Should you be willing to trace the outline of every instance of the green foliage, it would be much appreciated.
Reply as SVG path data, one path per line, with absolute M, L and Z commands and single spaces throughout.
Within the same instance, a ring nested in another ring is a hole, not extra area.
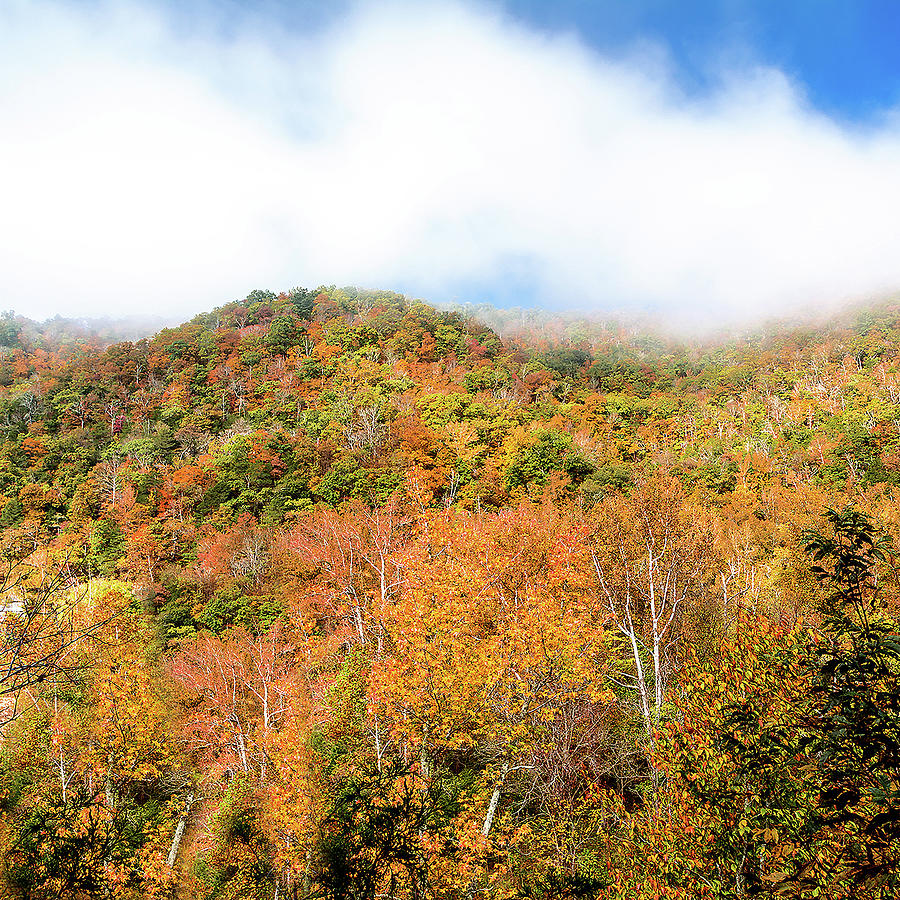
M 3 507 L 2 514 L 0 514 L 0 526 L 7 527 L 11 527 L 17 525 L 22 521 L 23 515 L 23 508 L 21 503 L 16 496 L 6 502 Z
M 245 778 L 239 776 L 228 786 L 209 824 L 216 843 L 210 852 L 198 858 L 195 871 L 205 890 L 204 900 L 268 900 L 273 896 L 275 888 L 275 871 L 272 861 L 272 849 L 261 830 L 257 810 L 257 799 L 251 786 Z
M 591 354 L 581 349 L 555 349 L 544 352 L 539 359 L 545 367 L 561 377 L 575 378 L 581 370 L 591 359 Z
M 613 493 L 627 493 L 634 484 L 633 476 L 631 470 L 626 466 L 614 463 L 607 463 L 598 467 L 583 480 L 581 487 L 582 493 L 589 503 L 594 503 Z
M 506 484 L 511 488 L 525 486 L 530 484 L 543 485 L 552 472 L 564 473 L 569 476 L 574 484 L 579 484 L 596 470 L 593 464 L 572 447 L 572 439 L 570 435 L 550 429 L 540 429 L 535 433 L 536 440 L 519 448 L 507 467 L 505 473 Z
M 428 873 L 427 857 L 422 852 L 421 836 L 429 832 L 437 833 L 445 828 L 452 813 L 452 802 L 442 789 L 440 781 L 424 784 L 399 761 L 394 761 L 379 770 L 363 771 L 338 783 L 323 824 L 317 869 L 313 879 L 319 896 L 332 900 L 365 900 L 380 895 L 418 897 L 425 895 Z
M 879 532 L 869 518 L 853 507 L 826 511 L 827 532 L 806 531 L 803 536 L 804 545 L 814 562 L 812 572 L 831 593 L 824 626 L 826 638 L 817 649 L 817 665 L 812 689 L 817 707 L 807 726 L 806 750 L 817 760 L 823 787 L 813 822 L 820 830 L 841 831 L 847 843 L 842 873 L 856 882 L 876 885 L 888 897 L 900 888 L 900 707 L 900 636 L 897 625 L 878 609 L 878 566 L 889 562 L 892 543 L 887 535 Z
M 14 313 L 11 311 L 4 311 L 0 316 L 0 346 L 11 347 L 16 345 L 22 327 L 16 322 Z
M 895 475 L 886 471 L 877 443 L 870 429 L 861 424 L 850 424 L 841 435 L 837 447 L 832 451 L 829 464 L 822 469 L 822 478 L 832 482 L 841 481 L 851 475 L 859 479 L 865 486 L 889 480 L 897 480 Z
M 336 505 L 343 499 L 367 497 L 368 492 L 368 476 L 366 471 L 360 467 L 358 462 L 353 456 L 345 456 L 334 463 L 315 488 L 315 493 L 321 500 L 332 505 Z
M 264 507 L 260 516 L 260 523 L 264 525 L 278 525 L 285 521 L 286 517 L 310 508 L 312 504 L 312 494 L 309 484 L 309 475 L 301 470 L 297 470 L 286 475 L 279 480 L 272 490 L 270 498 Z
M 166 459 L 170 459 L 173 452 L 178 446 L 178 442 L 171 427 L 163 423 L 159 423 L 154 432 L 152 439 L 156 454 L 160 457 Z
M 244 305 L 249 307 L 255 304 L 265 303 L 269 303 L 277 299 L 275 294 L 272 291 L 263 289 L 255 289 L 248 294 L 243 301 Z
M 418 398 L 417 405 L 423 422 L 430 427 L 440 427 L 458 418 L 461 411 L 466 405 L 466 398 L 458 394 L 431 394 Z
M 489 366 L 484 366 L 466 373 L 463 377 L 463 385 L 468 393 L 476 393 L 480 391 L 492 391 L 502 387 L 509 383 L 511 375 L 504 369 L 500 369 Z
M 346 455 L 335 462 L 319 482 L 314 491 L 317 498 L 331 505 L 338 505 L 342 500 L 357 499 L 373 503 L 383 503 L 400 487 L 404 473 L 387 468 L 362 468 L 354 456 Z
M 218 634 L 232 626 L 241 626 L 252 632 L 266 631 L 284 613 L 282 605 L 274 596 L 250 594 L 241 583 L 232 583 L 217 590 L 203 608 L 196 620 L 198 625 Z
M 147 466 L 151 464 L 156 458 L 159 451 L 157 441 L 152 438 L 144 437 L 137 437 L 123 442 L 119 445 L 118 452 L 124 456 L 139 463 L 140 465 Z
M 265 339 L 267 345 L 273 352 L 285 354 L 298 343 L 300 333 L 296 322 L 292 316 L 279 316 L 272 321 Z
M 177 642 L 191 636 L 197 629 L 189 606 L 177 600 L 170 600 L 161 607 L 156 615 L 157 639 L 160 648 L 166 648 L 173 642 Z
M 125 555 L 125 539 L 117 523 L 113 519 L 103 518 L 95 523 L 90 534 L 88 563 L 95 572 L 101 575 L 109 577 L 114 575 L 116 571 L 116 564 Z
M 595 361 L 588 371 L 589 375 L 598 391 L 607 393 L 616 392 L 628 392 L 641 396 L 646 396 L 649 391 L 649 382 L 648 373 L 637 363 L 633 359 L 619 360 L 601 357 Z
M 287 295 L 290 302 L 295 312 L 301 319 L 308 320 L 312 318 L 316 292 L 298 287 L 289 291 Z

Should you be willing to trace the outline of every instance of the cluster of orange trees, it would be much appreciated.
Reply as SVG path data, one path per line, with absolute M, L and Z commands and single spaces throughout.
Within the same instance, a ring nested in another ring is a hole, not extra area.
M 896 534 L 900 381 L 897 320 L 888 308 L 814 330 L 789 329 L 691 349 L 609 324 L 497 321 L 500 331 L 387 294 L 300 289 L 277 296 L 261 292 L 148 340 L 96 350 L 17 345 L 7 353 L 17 367 L 0 400 L 6 435 L 0 451 L 4 559 L 0 769 L 1 890 L 20 898 L 419 898 L 894 897 L 900 885 L 900 644 L 891 536 Z

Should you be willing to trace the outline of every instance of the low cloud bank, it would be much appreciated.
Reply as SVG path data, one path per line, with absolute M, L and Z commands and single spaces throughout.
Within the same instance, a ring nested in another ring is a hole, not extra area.
M 174 23 L 154 7 L 117 3 L 98 6 L 14 1 L 0 9 L 0 270 L 4 273 L 0 303 L 27 315 L 196 312 L 260 287 L 348 283 L 405 290 L 426 297 L 479 301 L 508 295 L 511 280 L 528 285 L 524 302 L 588 311 L 649 310 L 673 324 L 705 327 L 814 308 L 900 287 L 900 241 L 894 220 L 900 204 L 900 119 L 890 116 L 866 129 L 842 125 L 808 107 L 800 87 L 770 68 L 723 69 L 716 91 L 701 98 L 683 94 L 658 48 L 604 59 L 569 36 L 544 36 L 487 9 L 455 5 L 363 6 L 315 34 L 280 33 L 265 21 L 248 22 L 235 36 Z

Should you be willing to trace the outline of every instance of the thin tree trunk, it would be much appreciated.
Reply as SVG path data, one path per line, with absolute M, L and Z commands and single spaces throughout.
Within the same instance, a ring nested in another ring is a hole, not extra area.
M 179 849 L 194 800 L 194 796 L 191 792 L 187 798 L 187 803 L 181 815 L 177 824 L 172 843 L 167 859 L 167 865 L 169 869 L 173 868 L 176 861 Z
M 502 767 L 500 777 L 493 793 L 484 822 L 482 832 L 483 837 L 488 838 L 498 807 L 503 785 L 510 768 L 509 762 L 505 761 Z

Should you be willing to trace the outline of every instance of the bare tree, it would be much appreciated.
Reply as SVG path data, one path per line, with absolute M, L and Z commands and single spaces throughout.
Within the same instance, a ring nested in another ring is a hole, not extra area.
M 43 573 L 15 559 L 0 556 L 0 728 L 15 719 L 34 702 L 34 688 L 46 682 L 73 680 L 79 667 L 74 651 L 79 640 L 103 627 L 107 621 L 85 625 L 79 621 L 78 608 L 83 600 L 64 568 L 53 574 Z
M 673 671 L 683 604 L 702 579 L 709 541 L 685 509 L 677 482 L 662 475 L 651 479 L 633 498 L 609 500 L 601 506 L 601 523 L 592 553 L 599 599 L 627 643 L 632 672 L 621 673 L 622 683 L 636 689 L 642 719 L 650 747 L 667 693 L 667 684 Z

